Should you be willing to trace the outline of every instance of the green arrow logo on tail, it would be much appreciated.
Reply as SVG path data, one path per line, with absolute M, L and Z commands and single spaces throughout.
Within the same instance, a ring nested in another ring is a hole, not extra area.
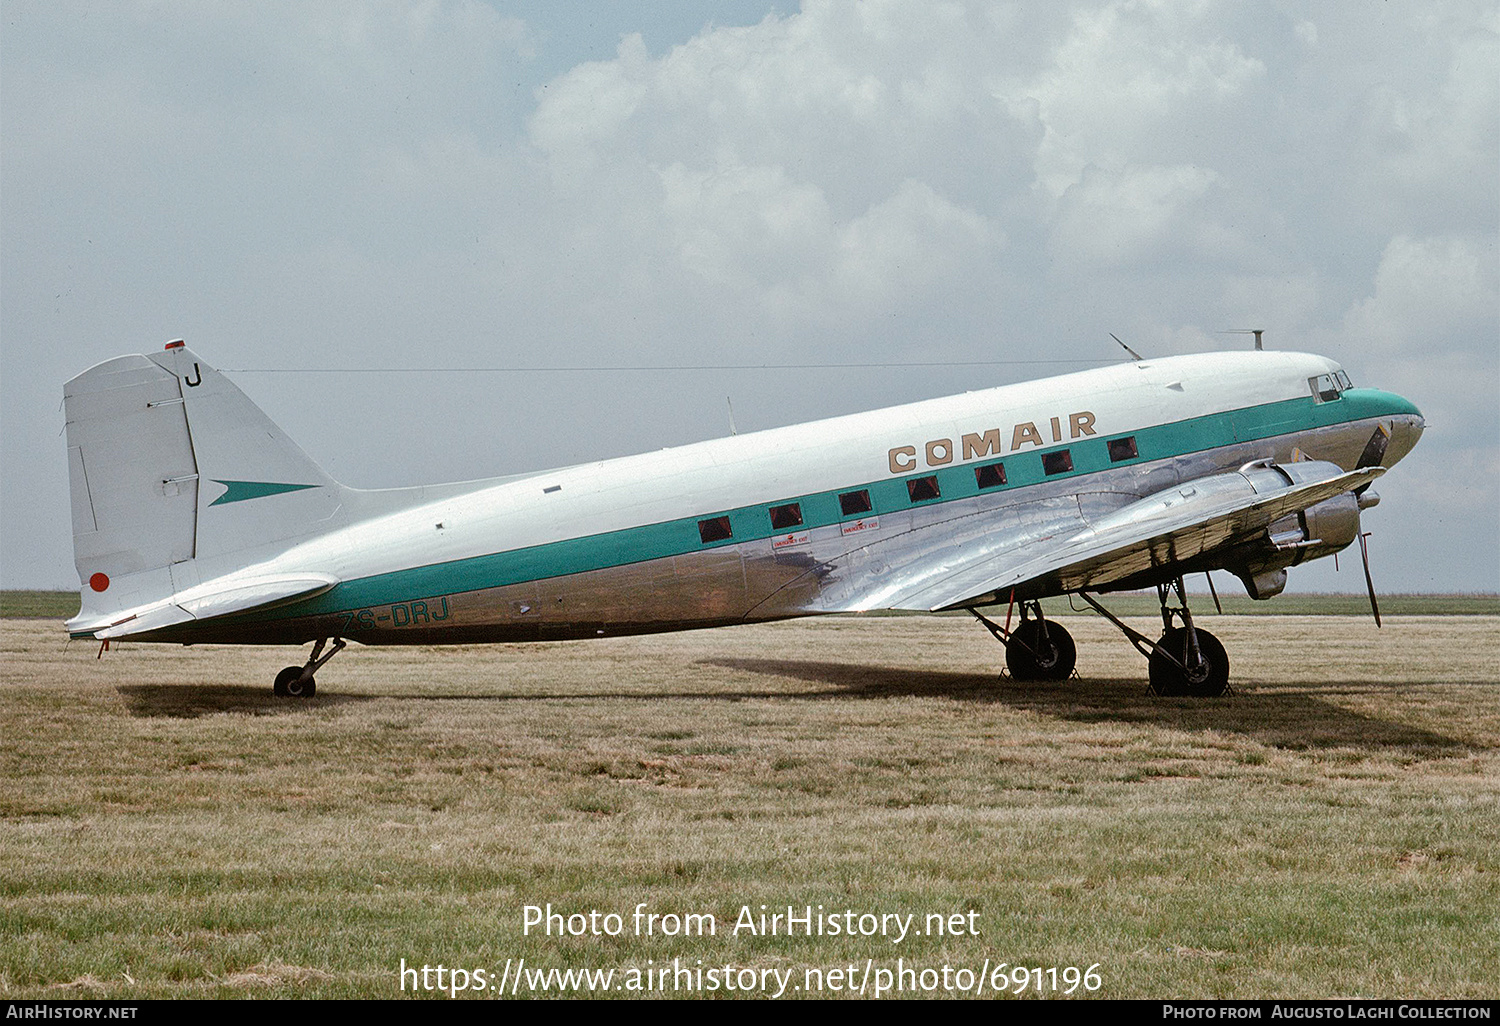
M 213 506 L 249 500 L 276 494 L 318 487 L 318 485 L 224 480 L 213 479 L 218 483 L 226 486 L 227 490 L 209 505 Z

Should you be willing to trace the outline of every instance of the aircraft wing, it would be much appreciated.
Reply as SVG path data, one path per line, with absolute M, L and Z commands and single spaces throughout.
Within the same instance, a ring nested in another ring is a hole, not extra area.
M 1281 487 L 1267 487 L 1267 474 L 1228 473 L 1183 483 L 1125 506 L 1075 533 L 1056 536 L 1024 547 L 991 554 L 980 551 L 969 561 L 951 560 L 943 568 L 926 567 L 907 588 L 888 581 L 881 589 L 879 606 L 936 611 L 1001 601 L 1012 588 L 1043 581 L 1052 593 L 1099 589 L 1157 567 L 1167 566 L 1255 539 L 1277 520 L 1364 486 L 1385 471 L 1379 466 L 1345 472 L 1326 464 L 1334 474 L 1321 480 L 1291 482 L 1280 476 Z

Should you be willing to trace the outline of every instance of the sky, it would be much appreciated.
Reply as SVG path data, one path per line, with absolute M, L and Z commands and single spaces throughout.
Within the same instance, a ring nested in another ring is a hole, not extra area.
M 207 4 L 192 0 L 4 0 L 0 33 L 0 587 L 74 588 L 61 384 L 96 362 L 181 339 L 238 385 L 337 479 L 360 488 L 486 477 L 639 452 L 728 434 L 728 401 L 740 433 L 1087 368 L 1124 357 L 1111 332 L 1148 357 L 1249 346 L 1226 329 L 1265 328 L 1267 347 L 1322 353 L 1344 363 L 1355 383 L 1397 391 L 1421 407 L 1429 426 L 1417 450 L 1376 485 L 1384 501 L 1364 516 L 1376 584 L 1385 592 L 1500 591 L 1500 14 L 1489 0 L 1373 3 L 1095 0 L 1041 4 L 891 0 L 792 3 L 370 2 Z M 1293 569 L 1289 591 L 1363 591 L 1357 558 Z

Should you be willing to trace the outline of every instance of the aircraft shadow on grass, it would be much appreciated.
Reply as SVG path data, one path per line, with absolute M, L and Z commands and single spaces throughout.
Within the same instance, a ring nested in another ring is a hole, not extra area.
M 1163 699 L 1151 695 L 1139 679 L 1095 679 L 1083 684 L 1031 683 L 999 679 L 992 673 L 970 673 L 803 660 L 717 658 L 701 664 L 759 675 L 795 679 L 826 686 L 818 691 L 730 688 L 536 692 L 509 694 L 349 695 L 323 692 L 303 703 L 286 703 L 262 688 L 236 685 L 122 685 L 117 688 L 133 716 L 189 719 L 220 713 L 281 716 L 376 700 L 509 702 L 602 700 L 651 701 L 692 699 L 708 701 L 874 699 L 937 697 L 980 703 L 999 703 L 1076 722 L 1120 722 L 1236 733 L 1272 747 L 1291 750 L 1349 748 L 1377 751 L 1399 750 L 1429 758 L 1452 757 L 1484 746 L 1426 730 L 1362 715 L 1308 694 L 1258 694 L 1241 692 L 1223 700 Z M 1332 691 L 1369 689 L 1368 682 L 1352 681 L 1321 685 Z
M 302 711 L 368 701 L 377 696 L 331 694 L 318 696 L 299 704 L 288 703 L 261 687 L 207 684 L 190 686 L 162 684 L 118 685 L 117 691 L 125 701 L 132 716 L 143 718 L 167 718 L 192 719 L 220 713 L 238 713 L 259 716 L 280 716 Z
M 1357 748 L 1371 751 L 1397 749 L 1429 757 L 1451 757 L 1481 746 L 1423 729 L 1361 715 L 1310 695 L 1281 693 L 1264 695 L 1241 692 L 1223 700 L 1163 699 L 1152 695 L 1139 679 L 1092 679 L 1085 683 L 1031 683 L 997 678 L 992 674 L 912 669 L 813 661 L 726 658 L 707 661 L 709 665 L 759 674 L 787 677 L 833 686 L 838 690 L 800 697 L 837 696 L 862 698 L 939 697 L 978 702 L 996 702 L 1077 722 L 1146 723 L 1183 730 L 1210 730 L 1232 732 L 1281 749 Z M 1335 691 L 1369 689 L 1368 681 L 1332 682 L 1320 686 Z

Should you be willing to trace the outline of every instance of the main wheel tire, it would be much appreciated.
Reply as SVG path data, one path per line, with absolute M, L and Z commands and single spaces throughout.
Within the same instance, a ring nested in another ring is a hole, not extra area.
M 1200 628 L 1195 628 L 1201 662 L 1186 671 L 1158 652 L 1153 652 L 1149 659 L 1149 677 L 1152 688 L 1158 695 L 1182 695 L 1196 697 L 1214 697 L 1223 694 L 1229 681 L 1229 661 L 1223 645 L 1210 633 Z M 1158 642 L 1158 646 L 1164 649 L 1185 666 L 1189 665 L 1190 632 L 1184 627 L 1176 627 L 1166 632 Z
M 303 671 L 303 666 L 288 666 L 278 673 L 273 684 L 273 693 L 280 697 L 313 697 L 316 689 L 314 679 L 310 677 L 303 683 L 298 683 Z
M 1076 665 L 1076 646 L 1069 632 L 1054 621 L 1045 621 L 1045 638 L 1043 632 L 1044 621 L 1028 620 L 1021 623 L 1006 646 L 1006 663 L 1012 677 L 1017 680 L 1028 681 L 1039 680 L 1056 681 L 1067 680 Z

